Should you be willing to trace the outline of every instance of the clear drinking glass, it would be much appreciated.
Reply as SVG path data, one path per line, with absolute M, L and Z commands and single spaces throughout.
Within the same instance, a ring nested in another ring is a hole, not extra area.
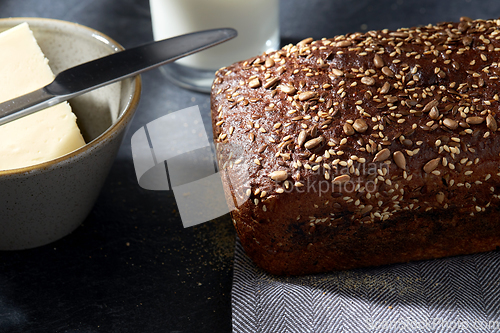
M 150 6 L 154 39 L 159 40 L 201 30 L 228 27 L 238 30 L 238 36 L 234 39 L 214 47 L 181 59 L 173 63 L 161 67 L 160 69 L 170 80 L 183 87 L 202 92 L 209 92 L 214 78 L 215 71 L 222 67 L 227 66 L 237 61 L 246 59 L 264 52 L 275 50 L 279 47 L 279 0 L 150 0 Z

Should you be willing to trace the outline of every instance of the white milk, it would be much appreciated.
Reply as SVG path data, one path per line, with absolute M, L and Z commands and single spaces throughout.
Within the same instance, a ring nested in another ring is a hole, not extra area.
M 158 40 L 200 30 L 229 27 L 238 30 L 238 37 L 222 44 L 190 56 L 180 59 L 175 63 L 194 68 L 216 70 L 220 68 L 265 52 L 277 49 L 279 45 L 279 0 L 274 0 L 150 0 L 154 39 Z

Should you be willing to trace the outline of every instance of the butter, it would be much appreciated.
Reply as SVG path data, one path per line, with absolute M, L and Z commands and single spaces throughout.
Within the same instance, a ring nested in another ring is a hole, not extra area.
M 0 170 L 5 170 L 25 167 L 45 162 L 60 157 L 77 149 L 85 144 L 84 140 L 76 123 L 76 116 L 72 113 L 70 105 L 65 102 L 0 126 Z M 37 43 L 27 23 L 24 23 L 0 33 L 0 103 L 40 88 L 52 82 L 54 75 L 49 67 L 48 62 Z

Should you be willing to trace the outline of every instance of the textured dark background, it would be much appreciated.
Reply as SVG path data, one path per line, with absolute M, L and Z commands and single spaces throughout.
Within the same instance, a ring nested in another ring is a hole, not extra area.
M 32 250 L 0 253 L 0 333 L 20 332 L 146 332 L 231 332 L 230 299 L 234 234 L 228 216 L 193 228 L 183 229 L 172 193 L 144 191 L 137 184 L 131 158 L 130 136 L 139 128 L 162 115 L 198 104 L 209 130 L 209 95 L 190 92 L 174 86 L 156 70 L 143 74 L 143 95 L 137 114 L 126 136 L 110 175 L 94 209 L 82 226 L 69 236 L 53 244 Z M 282 0 L 280 24 L 283 44 L 309 37 L 319 38 L 357 31 L 414 26 L 458 19 L 462 15 L 474 18 L 498 18 L 500 14 L 500 0 L 422 0 L 418 1 L 398 0 Z M 0 17 L 27 16 L 55 18 L 77 22 L 102 31 L 128 48 L 152 40 L 148 0 L 0 0 Z

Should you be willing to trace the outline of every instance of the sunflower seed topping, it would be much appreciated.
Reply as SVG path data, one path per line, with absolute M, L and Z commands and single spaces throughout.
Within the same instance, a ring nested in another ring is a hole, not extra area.
M 389 91 L 391 87 L 392 86 L 388 83 L 390 82 L 385 82 L 380 91 L 381 94 L 387 94 Z
M 349 175 L 345 174 L 343 175 L 338 176 L 333 179 L 333 183 L 340 184 L 342 184 L 347 182 L 352 178 Z
M 287 179 L 288 178 L 288 174 L 287 171 L 283 170 L 279 170 L 281 171 L 275 171 L 273 172 L 269 175 L 272 180 L 277 181 L 283 181 Z
M 260 82 L 259 78 L 255 78 L 251 80 L 250 80 L 248 84 L 250 88 L 254 88 L 253 89 L 257 88 L 261 86 L 261 82 Z
M 489 114 L 486 118 L 486 124 L 489 129 L 494 132 L 495 131 L 497 130 L 497 123 L 493 115 Z
M 268 68 L 272 67 L 276 64 L 275 63 L 273 59 L 269 57 L 269 58 L 266 59 L 265 63 L 265 67 Z
M 424 165 L 423 169 L 426 173 L 430 173 L 434 171 L 439 165 L 441 161 L 441 157 L 439 157 L 429 161 Z
M 312 91 L 306 91 L 299 94 L 299 100 L 302 101 L 306 101 L 313 98 L 317 97 L 317 93 Z
M 454 120 L 449 118 L 445 118 L 443 121 L 443 125 L 452 130 L 454 130 L 458 127 L 458 123 Z
M 348 123 L 345 123 L 343 126 L 343 130 L 345 134 L 350 136 L 351 135 L 355 134 L 355 131 L 352 125 Z
M 469 124 L 475 125 L 480 124 L 484 121 L 484 119 L 483 117 L 471 116 L 473 117 L 468 117 L 466 118 L 466 122 Z
M 394 73 L 389 67 L 384 66 L 381 70 L 383 74 L 389 77 L 394 77 Z
M 344 41 L 337 42 L 336 46 L 339 47 L 347 47 L 352 45 L 352 42 L 348 40 L 344 40 Z
M 304 144 L 306 140 L 307 136 L 307 132 L 304 130 L 302 130 L 299 134 L 298 136 L 297 143 L 300 146 L 298 147 L 302 147 Z
M 382 162 L 386 160 L 390 157 L 390 150 L 387 148 L 385 148 L 377 153 L 374 158 L 372 162 Z
M 395 162 L 398 167 L 404 170 L 406 170 L 406 161 L 405 157 L 403 153 L 399 151 L 395 151 L 397 152 L 394 152 L 393 157 Z
M 360 133 L 364 133 L 368 128 L 368 126 L 365 120 L 361 118 L 359 118 L 355 120 L 352 126 L 355 131 Z
M 337 69 L 333 68 L 335 69 L 332 69 L 332 73 L 336 76 L 343 76 L 344 74 L 341 70 Z
M 373 77 L 368 77 L 366 76 L 361 78 L 361 83 L 365 84 L 366 85 L 370 86 L 375 84 L 375 79 L 371 78 Z
M 277 77 L 273 77 L 275 78 L 272 78 L 267 81 L 266 82 L 263 86 L 266 90 L 267 89 L 272 88 L 279 80 L 279 78 Z
M 383 60 L 377 53 L 374 57 L 374 64 L 376 68 L 381 68 L 385 65 Z
M 292 85 L 288 84 L 286 85 L 281 85 L 280 88 L 281 91 L 289 95 L 291 95 L 295 94 L 296 90 Z
M 321 136 L 318 137 L 314 139 L 308 140 L 310 141 L 305 142 L 304 147 L 307 149 L 313 149 L 320 145 L 323 141 L 323 137 Z

